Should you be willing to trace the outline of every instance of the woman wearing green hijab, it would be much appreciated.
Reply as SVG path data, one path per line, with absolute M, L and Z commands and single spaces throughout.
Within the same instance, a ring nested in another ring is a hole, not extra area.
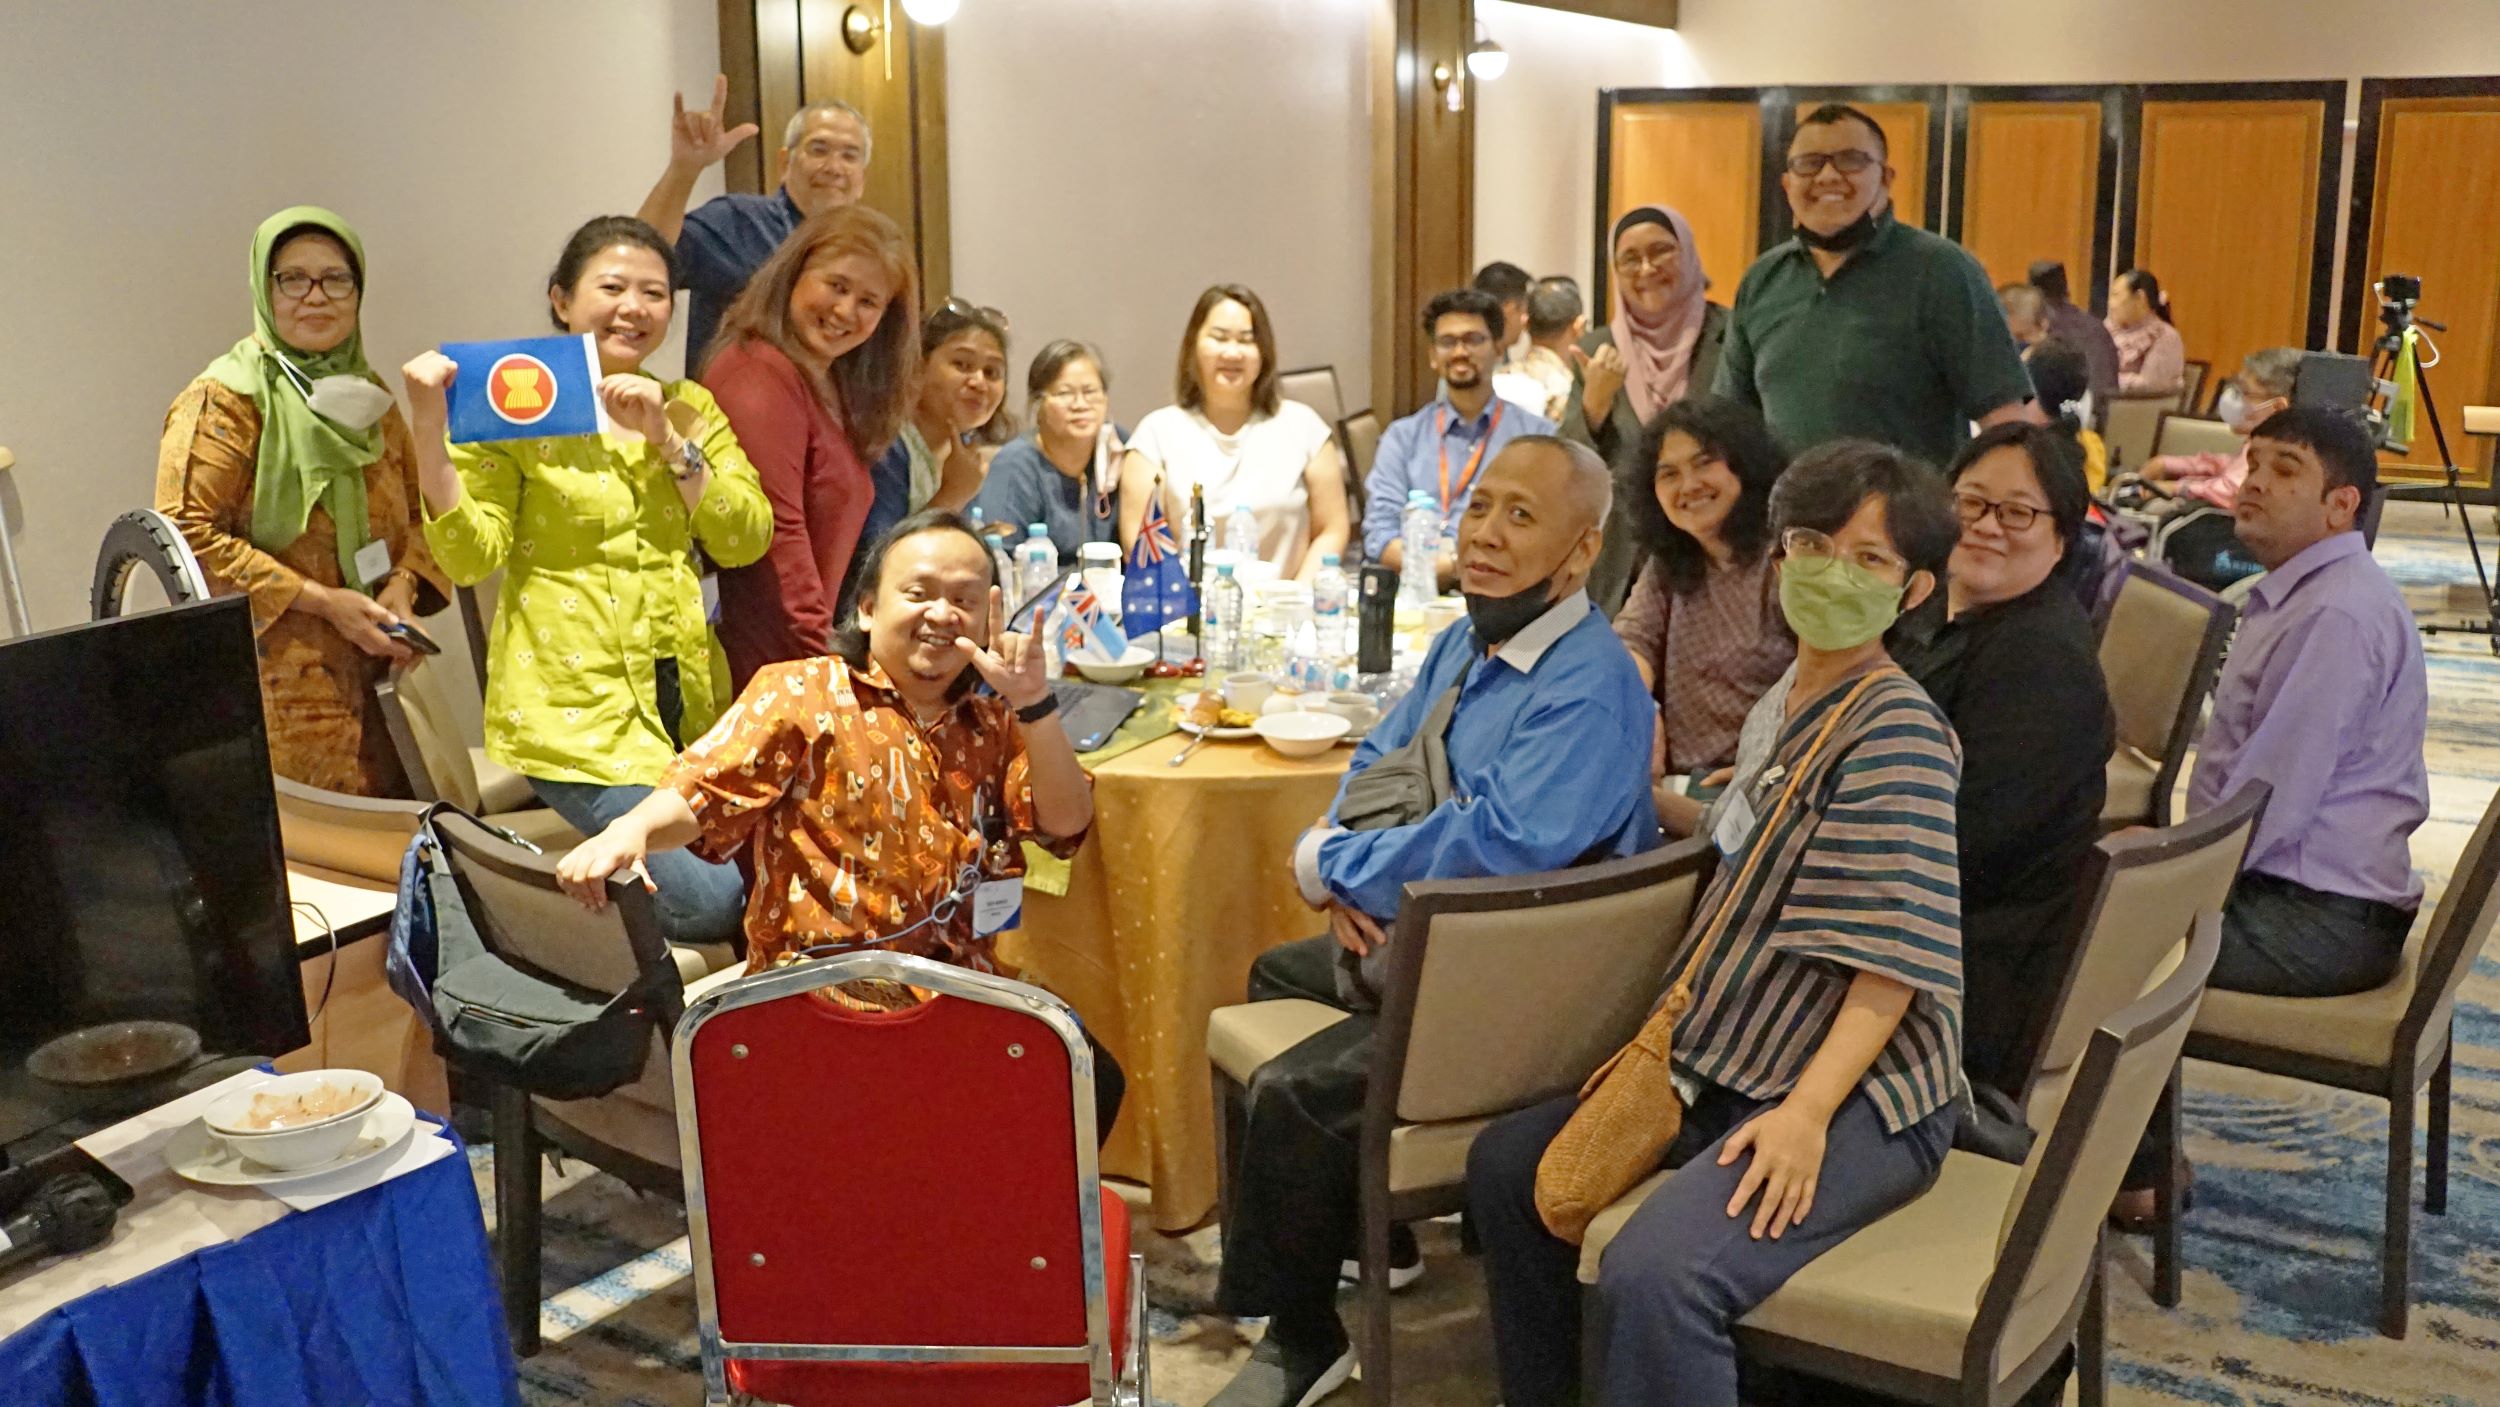
M 251 599 L 271 760 L 277 774 L 326 789 L 360 795 L 406 795 L 408 788 L 375 707 L 372 684 L 409 653 L 382 628 L 445 605 L 449 590 L 425 543 L 417 514 L 413 448 L 406 422 L 363 358 L 359 319 L 365 276 L 362 243 L 339 216 L 301 205 L 270 216 L 254 234 L 249 271 L 255 331 L 209 365 L 173 402 L 160 444 L 156 506 L 180 527 L 217 594 L 240 592 Z

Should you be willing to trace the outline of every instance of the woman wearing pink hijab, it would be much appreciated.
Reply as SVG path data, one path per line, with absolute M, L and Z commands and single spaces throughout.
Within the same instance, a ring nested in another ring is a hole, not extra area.
M 1560 433 L 1589 445 L 1616 467 L 1624 482 L 1618 493 L 1650 493 L 1649 466 L 1626 466 L 1623 457 L 1640 444 L 1645 425 L 1662 409 L 1689 394 L 1709 391 L 1716 367 L 1728 310 L 1706 299 L 1706 282 L 1688 221 L 1678 212 L 1662 206 L 1641 206 L 1627 212 L 1616 221 L 1611 240 L 1612 319 L 1583 339 L 1574 358 L 1578 373 Z M 1628 513 L 1610 515 L 1603 548 L 1588 583 L 1592 599 L 1611 616 L 1622 603 L 1639 565 Z

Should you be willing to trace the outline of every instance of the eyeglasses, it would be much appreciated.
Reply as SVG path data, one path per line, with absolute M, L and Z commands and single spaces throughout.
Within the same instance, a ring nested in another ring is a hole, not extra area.
M 1963 527 L 1975 527 L 1992 512 L 2002 527 L 2009 533 L 2020 533 L 2031 527 L 2046 510 L 2033 505 L 2013 501 L 1991 502 L 1974 494 L 1957 492 L 1954 496 L 1955 511 Z
M 358 289 L 355 278 L 351 272 L 339 271 L 317 277 L 298 271 L 285 271 L 273 275 L 272 285 L 279 294 L 293 300 L 302 300 L 316 284 L 331 301 L 343 301 L 355 295 Z
M 1432 347 L 1439 352 L 1465 351 L 1479 351 L 1489 346 L 1492 339 L 1486 334 L 1482 332 L 1433 337 Z
M 1811 528 L 1789 528 L 1782 534 L 1781 543 L 1784 553 L 1801 568 L 1812 570 L 1821 569 L 1843 557 L 1842 549 L 1825 533 Z M 1863 546 L 1848 550 L 1846 559 L 1863 569 L 1883 575 L 1906 579 L 1909 571 L 1907 563 L 1896 555 L 1878 548 Z
M 1101 387 L 1075 387 L 1046 391 L 1042 398 L 1056 405 L 1070 407 L 1107 402 L 1107 390 Z
M 1008 319 L 1002 311 L 994 307 L 975 305 L 957 296 L 948 296 L 941 305 L 942 311 L 962 318 L 992 322 L 1002 328 L 1009 327 Z
M 1680 258 L 1680 249 L 1672 245 L 1661 244 L 1642 249 L 1627 250 L 1618 255 L 1614 261 L 1616 269 L 1628 274 L 1652 267 L 1663 269 L 1674 267 Z
M 1801 153 L 1790 156 L 1785 164 L 1789 174 L 1802 178 L 1816 177 L 1827 165 L 1845 176 L 1855 176 L 1876 165 L 1879 159 L 1875 154 L 1860 149 L 1847 149 L 1836 152 Z

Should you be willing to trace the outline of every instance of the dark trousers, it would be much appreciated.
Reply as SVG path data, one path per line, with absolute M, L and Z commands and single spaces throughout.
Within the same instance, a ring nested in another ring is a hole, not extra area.
M 1733 1218 L 1725 1210 L 1750 1158 L 1719 1168 L 1718 1147 L 1727 1134 L 1767 1105 L 1712 1086 L 1691 1109 L 1661 1165 L 1681 1169 L 1642 1205 L 1604 1254 L 1597 1285 L 1606 1309 L 1605 1402 L 1630 1407 L 1735 1407 L 1739 1399 L 1732 1325 L 1806 1263 L 1931 1185 L 1951 1144 L 1954 1116 L 1949 1108 L 1893 1135 L 1864 1095 L 1849 1098 L 1832 1120 L 1810 1219 L 1776 1239 L 1751 1239 L 1752 1205 Z M 1575 1108 L 1577 1099 L 1565 1096 L 1497 1120 L 1475 1142 L 1469 1156 L 1468 1211 L 1482 1243 L 1502 1390 L 1508 1407 L 1574 1407 L 1580 1391 L 1581 1292 L 1576 1276 L 1581 1249 L 1551 1235 L 1536 1212 L 1533 1193 L 1538 1162 Z
M 1093 1086 L 1098 1138 L 1098 1148 L 1107 1142 L 1124 1100 L 1126 1083 L 1123 1069 L 1106 1048 L 1087 1031 L 1085 1037 L 1093 1058 Z
M 2385 903 L 2325 892 L 2273 875 L 2247 871 L 2235 883 L 2224 910 L 2221 947 L 2210 983 L 2215 988 L 2270 996 L 2319 997 L 2366 991 L 2384 984 L 2394 975 L 2415 913 Z
M 1376 1016 L 1358 1013 L 1284 1052 L 1257 1071 L 1246 1090 L 1242 1118 L 1229 1141 L 1228 1192 L 1217 1303 L 1235 1316 L 1272 1316 L 1270 1334 L 1297 1347 L 1325 1347 L 1343 1341 L 1335 1304 L 1340 1263 L 1356 1248 L 1359 1140 Z M 1336 941 L 1325 935 L 1274 949 L 1254 961 L 1247 989 L 1251 1001 L 1300 997 L 1340 1007 L 1334 983 Z

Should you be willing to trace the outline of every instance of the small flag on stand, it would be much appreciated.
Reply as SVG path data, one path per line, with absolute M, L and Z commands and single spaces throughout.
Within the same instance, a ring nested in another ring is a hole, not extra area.
M 1150 511 L 1129 553 L 1124 568 L 1122 628 L 1132 639 L 1159 630 L 1166 624 L 1189 619 L 1198 609 L 1197 597 L 1157 490 L 1152 492 Z
M 440 350 L 460 368 L 448 392 L 449 439 L 456 444 L 597 434 L 609 428 L 607 418 L 595 390 L 599 374 L 594 338 L 587 334 L 444 344 Z
M 1083 581 L 1081 576 L 1071 577 L 1050 613 L 1054 636 L 1064 657 L 1105 664 L 1117 663 L 1126 652 L 1127 643 L 1113 626 L 1099 597 Z

